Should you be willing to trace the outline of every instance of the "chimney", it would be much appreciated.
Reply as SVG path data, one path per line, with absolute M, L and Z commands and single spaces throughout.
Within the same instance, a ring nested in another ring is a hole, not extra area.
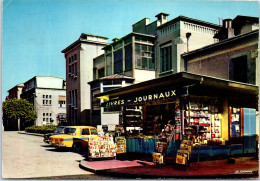
M 111 40 L 113 41 L 113 43 L 118 41 L 119 40 L 121 39 L 119 38 L 115 38 Z
M 154 17 L 157 17 L 157 27 L 160 26 L 165 23 L 168 22 L 168 18 L 169 14 L 161 12 L 161 13 L 158 14 Z
M 224 19 L 223 22 L 222 28 L 225 29 L 227 29 L 227 38 L 231 38 L 234 37 L 234 30 L 232 26 L 232 19 Z

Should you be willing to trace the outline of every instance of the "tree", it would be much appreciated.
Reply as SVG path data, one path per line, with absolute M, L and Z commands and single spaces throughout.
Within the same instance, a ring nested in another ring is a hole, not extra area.
M 31 122 L 36 120 L 37 119 L 37 115 L 32 104 L 26 100 L 24 99 L 18 99 L 14 98 L 14 99 L 7 100 L 3 102 L 2 106 L 3 112 L 3 121 L 22 120 L 26 122 Z M 18 125 L 20 124 L 18 121 Z M 19 125 L 18 128 L 19 130 Z

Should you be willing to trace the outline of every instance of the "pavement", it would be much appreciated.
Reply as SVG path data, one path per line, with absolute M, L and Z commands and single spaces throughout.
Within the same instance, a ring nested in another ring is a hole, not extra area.
M 43 137 L 45 135 L 43 134 L 35 133 L 31 133 L 23 131 L 18 131 L 19 134 L 23 134 L 30 135 L 39 136 Z
M 238 157 L 229 159 L 197 162 L 193 162 L 188 166 L 178 165 L 173 163 L 173 162 L 161 165 L 156 165 L 152 162 L 143 161 L 139 160 L 110 160 L 112 159 L 90 161 L 86 160 L 81 160 L 79 164 L 80 168 L 97 174 L 104 175 L 108 175 L 123 178 L 175 178 L 198 179 L 202 178 L 207 179 L 214 178 L 214 179 L 237 178 L 259 178 L 259 161 L 251 157 Z M 17 133 L 26 134 L 38 136 L 43 136 L 43 134 L 31 133 L 21 131 Z
M 212 178 L 218 179 L 229 178 L 258 178 L 259 164 L 258 160 L 251 158 L 237 158 L 233 159 L 229 159 L 217 161 L 210 161 L 197 163 L 193 163 L 188 166 L 185 166 L 173 164 L 155 165 L 151 162 L 146 162 L 138 160 L 104 160 L 92 161 L 82 160 L 80 163 L 80 167 L 86 170 L 99 174 L 129 178 L 184 178 L 188 179 L 190 178 L 194 179 L 205 178 L 203 179 Z

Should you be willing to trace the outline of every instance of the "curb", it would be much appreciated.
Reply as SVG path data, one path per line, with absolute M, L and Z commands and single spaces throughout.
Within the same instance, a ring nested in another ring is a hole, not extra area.
M 18 134 L 22 134 L 31 135 L 44 137 L 44 135 L 42 134 L 34 133 L 22 132 L 18 132 Z

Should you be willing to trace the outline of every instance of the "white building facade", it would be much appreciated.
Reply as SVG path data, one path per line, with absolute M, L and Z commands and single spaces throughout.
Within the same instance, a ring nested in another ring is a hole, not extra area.
M 66 83 L 63 78 L 48 76 L 36 76 L 24 83 L 24 87 L 22 93 L 20 97 L 26 99 L 34 105 L 35 110 L 37 114 L 37 118 L 34 124 L 40 126 L 43 125 L 51 125 L 49 124 L 57 125 L 61 122 L 62 118 L 66 118 Z

